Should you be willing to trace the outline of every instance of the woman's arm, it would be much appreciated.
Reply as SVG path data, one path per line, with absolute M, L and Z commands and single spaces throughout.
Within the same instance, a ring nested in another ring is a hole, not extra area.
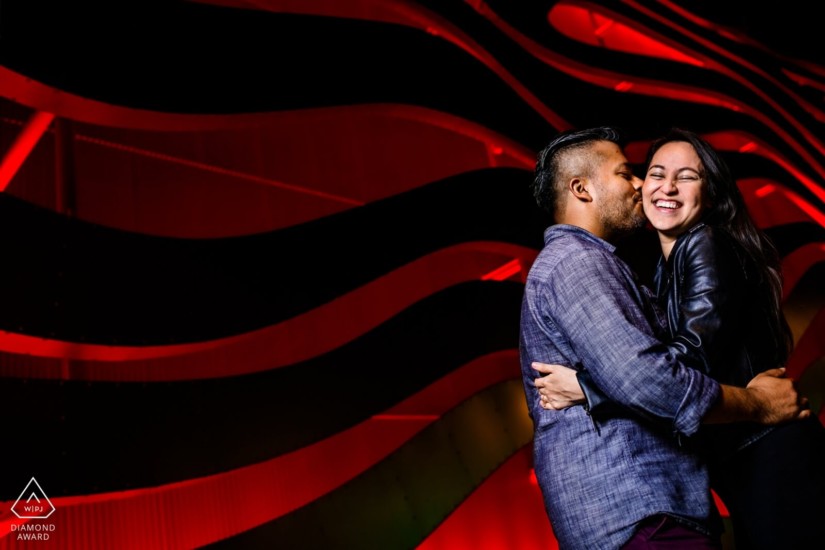
M 539 393 L 541 406 L 546 409 L 558 410 L 586 403 L 585 395 L 577 379 L 577 371 L 571 368 L 560 365 L 532 362 L 532 368 L 543 375 L 534 379 L 534 384 Z
M 577 405 L 583 405 L 588 412 L 592 412 L 601 406 L 610 402 L 610 400 L 595 383 L 587 371 L 580 365 L 573 369 L 561 365 L 533 362 L 531 366 L 544 376 L 534 379 L 534 384 L 539 392 L 541 406 L 546 409 L 559 410 Z

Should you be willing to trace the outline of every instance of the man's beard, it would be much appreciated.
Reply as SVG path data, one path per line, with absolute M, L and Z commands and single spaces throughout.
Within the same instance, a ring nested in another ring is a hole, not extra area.
M 601 222 L 611 240 L 621 238 L 632 235 L 642 229 L 645 225 L 647 220 L 642 212 L 634 207 L 630 212 L 617 208 L 615 208 L 601 212 Z

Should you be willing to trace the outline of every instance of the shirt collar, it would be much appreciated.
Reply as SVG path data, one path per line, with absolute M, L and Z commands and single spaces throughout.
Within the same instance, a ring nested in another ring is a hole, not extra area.
M 567 224 L 554 224 L 546 229 L 544 233 L 544 242 L 546 246 L 552 240 L 564 234 L 574 234 L 603 247 L 613 254 L 616 249 L 616 246 L 594 235 L 588 231 L 580 227 Z

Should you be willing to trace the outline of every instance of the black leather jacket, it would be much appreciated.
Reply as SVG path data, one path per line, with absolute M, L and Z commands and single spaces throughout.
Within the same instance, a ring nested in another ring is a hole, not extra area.
M 671 339 L 670 348 L 676 350 L 681 360 L 689 366 L 702 370 L 721 383 L 743 387 L 759 372 L 779 366 L 778 337 L 773 331 L 766 308 L 769 303 L 766 293 L 768 289 L 759 284 L 725 232 L 703 224 L 699 224 L 678 238 L 667 261 L 660 257 L 654 280 L 659 303 L 666 311 Z M 768 432 L 771 428 L 749 423 L 704 426 L 700 432 L 700 440 L 712 450 L 714 460 L 723 460 Z
M 704 224 L 699 224 L 678 238 L 668 260 L 660 259 L 654 279 L 655 290 L 660 304 L 666 311 L 672 346 L 690 366 L 700 369 L 722 383 L 744 387 L 758 373 L 777 366 L 778 357 L 776 340 L 765 307 L 768 302 L 765 291 L 746 270 L 745 264 L 725 233 Z
M 703 224 L 699 224 L 678 238 L 667 261 L 662 257 L 657 267 L 654 282 L 657 298 L 667 317 L 670 336 L 669 346 L 685 365 L 701 370 L 722 383 L 743 387 L 759 372 L 778 366 L 777 341 L 764 308 L 768 302 L 764 297 L 765 288 L 761 287 L 748 272 L 729 238 L 724 232 Z M 715 460 L 723 460 L 771 430 L 758 424 L 704 425 L 697 439 Z M 603 409 L 603 395 L 587 376 L 579 372 L 579 379 L 592 415 Z

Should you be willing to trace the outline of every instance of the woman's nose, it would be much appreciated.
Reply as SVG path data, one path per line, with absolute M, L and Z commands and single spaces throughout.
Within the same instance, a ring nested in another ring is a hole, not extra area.
M 672 179 L 666 179 L 661 188 L 663 192 L 667 194 L 671 194 L 677 191 L 677 187 L 675 181 Z

